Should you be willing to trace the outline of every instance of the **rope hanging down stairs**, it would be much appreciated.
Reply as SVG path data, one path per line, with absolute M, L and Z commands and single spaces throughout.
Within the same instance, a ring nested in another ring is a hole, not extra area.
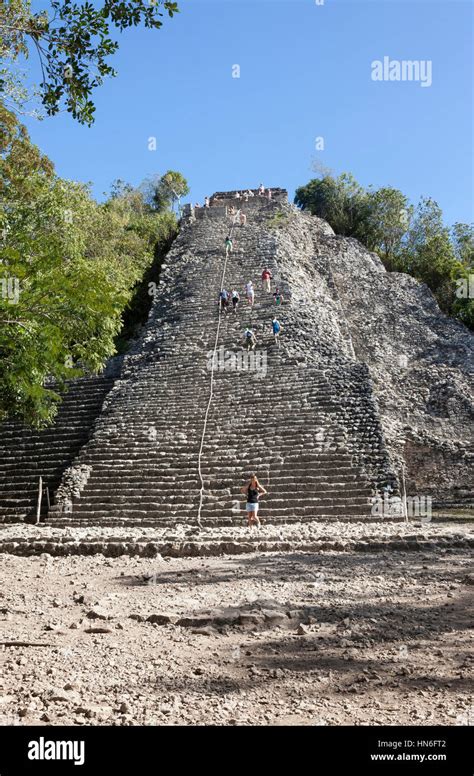
M 204 481 L 201 466 L 204 443 L 207 429 L 208 419 L 213 397 L 214 385 L 214 375 L 215 363 L 221 323 L 221 306 L 219 302 L 218 321 L 214 346 L 212 360 L 210 387 L 210 392 L 204 420 L 203 430 L 198 457 L 198 475 L 201 483 L 197 519 L 198 526 L 202 528 L 201 516 L 204 494 Z M 224 283 L 228 258 L 227 251 L 226 253 L 221 280 L 220 289 L 224 289 Z M 232 240 L 237 219 L 240 217 L 240 211 L 239 209 L 233 219 L 232 225 L 229 233 Z

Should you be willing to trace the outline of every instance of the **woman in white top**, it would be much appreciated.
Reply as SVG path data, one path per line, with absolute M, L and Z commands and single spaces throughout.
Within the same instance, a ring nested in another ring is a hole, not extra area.
M 251 280 L 246 285 L 246 293 L 248 301 L 250 306 L 253 306 L 254 302 L 254 288 Z

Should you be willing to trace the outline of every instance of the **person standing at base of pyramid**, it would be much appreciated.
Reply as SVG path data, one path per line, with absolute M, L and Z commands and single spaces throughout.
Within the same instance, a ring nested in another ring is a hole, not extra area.
M 259 482 L 256 474 L 252 474 L 249 483 L 242 488 L 241 492 L 247 496 L 246 509 L 249 529 L 255 524 L 258 528 L 261 524 L 258 514 L 259 508 L 259 498 L 267 494 L 268 493 L 262 485 Z

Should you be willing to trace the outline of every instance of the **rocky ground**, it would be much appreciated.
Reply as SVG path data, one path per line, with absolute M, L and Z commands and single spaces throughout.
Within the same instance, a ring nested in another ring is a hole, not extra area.
M 25 524 L 4 525 L 0 529 L 0 552 L 21 555 L 76 555 L 102 554 L 111 557 L 127 554 L 152 558 L 158 554 L 168 557 L 211 556 L 216 555 L 299 550 L 303 552 L 316 552 L 332 550 L 365 551 L 369 547 L 374 549 L 413 550 L 428 549 L 436 545 L 465 547 L 474 546 L 474 533 L 469 527 L 473 519 L 451 519 L 447 517 L 441 521 L 394 522 L 389 520 L 351 522 L 318 520 L 292 523 L 265 524 L 258 530 L 249 531 L 243 519 L 241 525 L 207 525 L 200 529 L 196 525 L 176 524 L 172 526 L 152 526 L 119 523 L 109 527 L 74 525 L 59 527 L 53 522 L 36 526 Z
M 0 722 L 7 725 L 60 724 L 88 725 L 199 724 L 236 725 L 473 724 L 472 675 L 472 569 L 468 527 L 429 525 L 413 530 L 413 526 L 348 526 L 337 536 L 346 549 L 331 550 L 331 527 L 318 526 L 319 538 L 325 538 L 326 551 L 253 552 L 215 557 L 106 557 L 102 554 L 23 557 L 5 552 L 1 554 L 0 616 L 2 623 Z M 5 542 L 35 529 L 15 526 L 1 531 Z

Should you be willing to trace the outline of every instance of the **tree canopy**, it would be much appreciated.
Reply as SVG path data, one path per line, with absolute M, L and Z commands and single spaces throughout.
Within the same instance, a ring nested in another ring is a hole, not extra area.
M 141 185 L 140 189 L 147 204 L 156 211 L 160 212 L 176 205 L 179 205 L 181 198 L 189 193 L 189 187 L 186 180 L 180 172 L 170 170 L 162 175 L 154 175 L 144 181 Z
M 102 0 L 98 3 L 63 0 L 50 0 L 49 11 L 32 12 L 29 0 L 2 0 L 0 11 L 0 59 L 4 61 L 0 68 L 0 95 L 8 107 L 23 110 L 29 98 L 20 66 L 21 60 L 33 54 L 37 57 L 40 75 L 39 96 L 47 115 L 54 115 L 64 108 L 82 124 L 93 124 L 95 108 L 91 96 L 94 89 L 102 84 L 105 78 L 115 76 L 116 72 L 108 60 L 118 51 L 118 44 L 111 36 L 115 30 L 121 32 L 127 28 L 143 25 L 147 28 L 158 29 L 163 25 L 162 18 L 166 14 L 171 17 L 179 11 L 177 3 L 170 0 Z
M 444 311 L 457 317 L 470 327 L 474 327 L 474 302 L 472 290 L 472 274 L 474 258 L 474 225 L 456 223 L 451 231 L 444 223 L 442 210 L 434 200 L 423 196 L 415 208 L 402 192 L 392 187 L 372 188 L 365 189 L 348 173 L 335 178 L 327 173 L 296 190 L 295 204 L 328 221 L 337 234 L 357 238 L 368 248 L 378 254 L 388 270 L 405 272 L 426 283 L 433 292 Z
M 308 209 L 314 214 L 329 222 L 335 231 L 339 234 L 363 240 L 366 238 L 368 214 L 366 192 L 350 174 L 344 173 L 337 178 L 327 175 L 321 178 L 311 180 L 308 184 L 297 189 L 295 196 L 295 203 L 303 209 Z
M 31 142 L 26 131 L 7 110 L 0 108 L 1 161 L 0 190 L 2 203 L 0 213 L 0 417 L 13 416 L 39 426 L 49 422 L 54 415 L 59 397 L 57 390 L 69 379 L 88 371 L 99 372 L 108 357 L 116 353 L 116 340 L 122 327 L 123 314 L 134 293 L 134 289 L 153 262 L 159 245 L 168 244 L 176 232 L 176 218 L 170 211 L 154 212 L 146 205 L 140 192 L 126 186 L 117 191 L 102 205 L 94 201 L 87 186 L 62 179 L 55 174 L 52 164 Z

